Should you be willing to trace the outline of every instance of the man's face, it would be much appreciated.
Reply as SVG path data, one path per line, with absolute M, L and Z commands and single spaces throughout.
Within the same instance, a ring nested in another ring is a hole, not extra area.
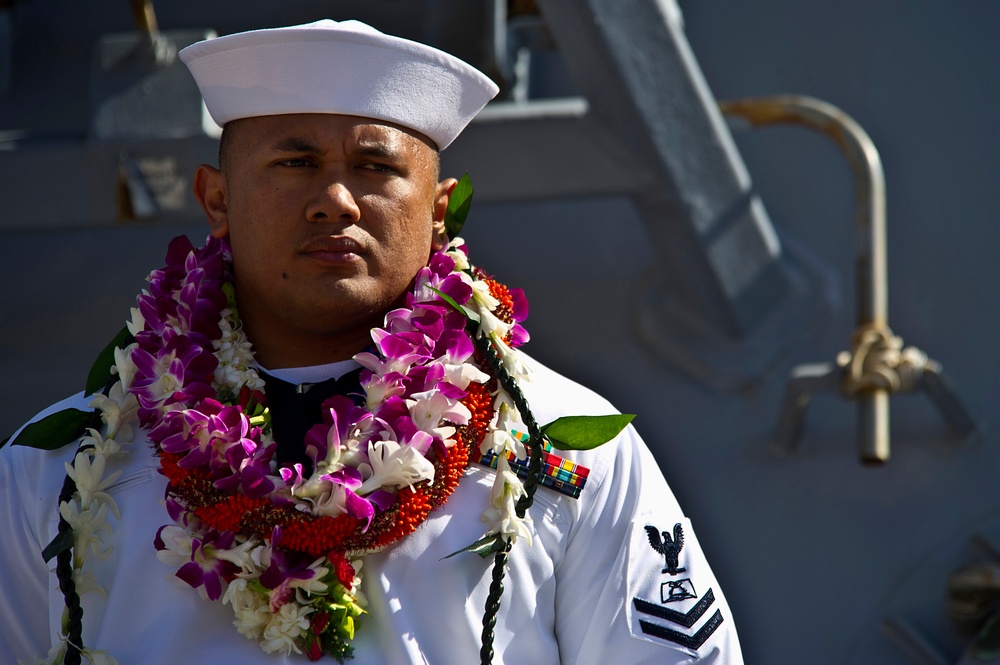
M 213 235 L 230 237 L 237 295 L 241 316 L 265 366 L 281 367 L 349 357 L 369 340 L 368 332 L 399 299 L 428 258 L 454 181 L 437 182 L 437 154 L 426 140 L 398 127 L 368 119 L 341 115 L 305 114 L 247 118 L 229 127 L 227 163 L 224 173 L 202 166 L 195 184 L 211 222 Z M 310 347 L 326 344 L 333 355 Z

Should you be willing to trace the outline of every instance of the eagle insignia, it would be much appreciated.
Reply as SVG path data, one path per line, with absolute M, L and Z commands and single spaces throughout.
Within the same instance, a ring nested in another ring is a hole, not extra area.
M 678 568 L 678 559 L 684 543 L 684 537 L 682 525 L 678 523 L 673 526 L 673 537 L 666 531 L 660 532 L 657 527 L 650 525 L 645 526 L 650 545 L 653 550 L 665 557 L 665 566 L 661 572 L 665 574 L 676 575 L 687 570 L 683 568 Z

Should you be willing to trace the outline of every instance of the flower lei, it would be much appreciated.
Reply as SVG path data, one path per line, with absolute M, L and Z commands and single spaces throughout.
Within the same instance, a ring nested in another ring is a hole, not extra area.
M 463 241 L 455 238 L 420 271 L 402 307 L 387 313 L 383 327 L 372 329 L 375 351 L 354 356 L 363 367 L 364 407 L 340 395 L 323 402 L 324 421 L 307 432 L 305 446 L 314 468 L 277 467 L 262 382 L 254 367 L 250 343 L 242 331 L 233 296 L 228 243 L 212 238 L 198 250 L 183 236 L 171 242 L 164 267 L 151 273 L 124 332 L 112 344 L 111 381 L 90 403 L 101 422 L 93 421 L 72 464 L 59 508 L 72 541 L 61 535 L 47 548 L 48 556 L 73 554 L 70 586 L 81 592 L 97 587 L 83 567 L 85 551 L 106 557 L 107 514 L 120 512 L 106 491 L 122 472 L 104 475 L 109 461 L 126 453 L 137 425 L 146 431 L 167 481 L 167 511 L 173 523 L 159 529 L 155 544 L 160 561 L 178 567 L 177 576 L 210 600 L 231 605 L 237 630 L 269 653 L 304 653 L 313 661 L 327 654 L 341 661 L 350 657 L 356 619 L 365 611 L 359 587 L 362 557 L 407 536 L 454 491 L 473 453 L 492 451 L 498 454 L 497 474 L 484 517 L 491 525 L 487 537 L 475 544 L 505 553 L 518 536 L 530 541 L 529 519 L 518 505 L 526 490 L 508 463 L 508 454 L 524 459 L 524 445 L 510 434 L 523 420 L 513 398 L 485 368 L 502 363 L 506 381 L 529 378 L 529 370 L 517 349 L 529 337 L 520 325 L 528 311 L 522 291 L 506 288 L 469 263 Z M 67 651 L 82 652 L 66 635 L 43 663 L 61 663 Z M 105 652 L 81 648 L 91 663 L 115 663 Z M 488 360 L 476 348 L 475 339 L 488 341 Z M 470 334 L 468 321 L 479 323 Z

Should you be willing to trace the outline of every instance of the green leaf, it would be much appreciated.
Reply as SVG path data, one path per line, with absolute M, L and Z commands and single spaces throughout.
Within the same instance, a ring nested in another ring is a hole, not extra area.
M 484 559 L 503 549 L 504 545 L 504 541 L 498 533 L 492 533 L 487 535 L 466 547 L 446 556 L 442 560 L 450 558 L 465 552 L 471 552 L 477 554 Z
M 562 417 L 542 427 L 541 432 L 550 442 L 552 446 L 560 450 L 589 450 L 604 444 L 616 437 L 634 418 L 635 414 L 616 414 L 604 416 L 570 416 Z
M 83 411 L 71 408 L 54 413 L 36 422 L 27 425 L 11 443 L 11 445 L 21 445 L 44 450 L 55 450 L 75 441 L 85 434 L 88 427 L 96 428 L 100 426 L 101 420 L 97 411 Z
M 447 303 L 461 313 L 468 319 L 475 323 L 479 323 L 481 319 L 478 313 L 461 305 L 451 297 L 439 290 L 432 287 L 427 287 L 441 298 Z
M 450 196 L 445 215 L 445 229 L 449 238 L 453 239 L 457 237 L 462 230 L 471 207 L 473 188 L 468 173 L 465 173 L 453 190 Z
M 85 392 L 86 395 L 94 394 L 104 389 L 111 380 L 111 368 L 114 363 L 114 348 L 123 348 L 135 340 L 126 325 L 101 352 L 95 361 L 88 376 Z
M 994 614 L 987 621 L 978 634 L 973 644 L 972 651 L 975 659 L 980 662 L 988 662 L 1000 658 L 1000 614 Z
M 48 562 L 62 552 L 68 550 L 73 547 L 74 543 L 73 534 L 73 530 L 67 530 L 58 534 L 42 551 L 43 561 Z

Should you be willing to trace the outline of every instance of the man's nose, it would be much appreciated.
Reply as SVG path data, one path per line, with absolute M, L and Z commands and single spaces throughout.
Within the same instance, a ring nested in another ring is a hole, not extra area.
M 351 189 L 339 179 L 333 179 L 321 185 L 306 210 L 307 219 L 312 222 L 327 221 L 338 221 L 348 224 L 357 222 L 360 218 L 360 210 Z

